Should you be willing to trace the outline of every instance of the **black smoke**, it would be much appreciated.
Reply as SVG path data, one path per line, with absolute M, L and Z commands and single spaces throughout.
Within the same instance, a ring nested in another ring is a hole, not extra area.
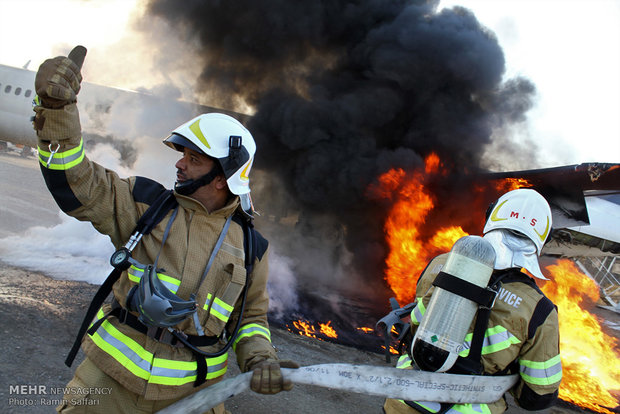
M 270 178 L 254 201 L 262 210 L 298 213 L 296 232 L 286 235 L 287 246 L 300 261 L 297 272 L 312 280 L 334 270 L 328 265 L 350 251 L 352 267 L 343 272 L 360 274 L 364 282 L 381 281 L 385 253 L 383 223 L 388 205 L 368 197 L 368 188 L 381 174 L 396 166 L 409 171 L 422 165 L 424 157 L 435 151 L 452 173 L 439 184 L 448 198 L 449 191 L 462 183 L 462 174 L 480 171 L 482 158 L 494 131 L 522 121 L 533 100 L 534 86 L 522 77 L 503 81 L 506 60 L 494 34 L 480 24 L 472 12 L 460 7 L 438 11 L 439 1 L 403 0 L 330 0 L 294 1 L 219 0 L 197 1 L 149 0 L 148 12 L 166 20 L 184 40 L 197 45 L 197 56 L 205 62 L 198 86 L 218 99 L 209 105 L 232 105 L 241 98 L 257 110 L 247 124 L 258 144 L 255 168 L 266 172 Z M 514 146 L 507 140 L 503 147 L 509 152 Z M 286 207 L 276 204 L 285 199 Z

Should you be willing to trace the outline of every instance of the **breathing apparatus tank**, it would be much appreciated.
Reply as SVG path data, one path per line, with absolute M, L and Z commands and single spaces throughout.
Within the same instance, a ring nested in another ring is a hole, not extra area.
M 463 348 L 464 340 L 478 309 L 478 304 L 464 297 L 435 286 L 426 311 L 412 342 L 411 354 L 418 367 L 425 371 L 444 372 L 450 369 L 454 364 Z M 475 285 L 481 288 L 486 288 L 494 268 L 495 252 L 491 244 L 480 236 L 464 236 L 453 245 L 443 269 L 438 277 L 443 273 L 447 274 Z

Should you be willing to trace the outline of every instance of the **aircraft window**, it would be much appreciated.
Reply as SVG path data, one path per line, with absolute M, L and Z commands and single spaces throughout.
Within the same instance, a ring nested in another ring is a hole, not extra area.
M 31 90 L 29 89 L 25 92 L 24 96 L 27 98 L 31 96 Z
M 22 89 L 21 87 L 17 87 L 15 91 L 15 95 L 19 95 L 21 93 Z
M 9 93 L 11 90 L 11 85 L 7 85 L 5 88 L 5 93 Z

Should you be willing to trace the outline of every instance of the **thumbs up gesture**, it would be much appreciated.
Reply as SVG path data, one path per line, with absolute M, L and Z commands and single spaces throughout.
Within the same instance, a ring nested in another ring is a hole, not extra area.
M 60 56 L 46 60 L 40 65 L 35 78 L 35 89 L 40 101 L 42 107 L 53 109 L 58 109 L 77 101 L 77 95 L 79 92 L 82 79 L 81 73 L 81 69 L 86 53 L 86 49 L 82 46 L 77 46 L 70 52 L 68 57 Z

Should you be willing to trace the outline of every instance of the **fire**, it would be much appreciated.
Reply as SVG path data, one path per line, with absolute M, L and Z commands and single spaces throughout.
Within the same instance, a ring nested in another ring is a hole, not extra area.
M 297 329 L 299 334 L 303 336 L 307 336 L 309 337 L 316 338 L 316 329 L 311 324 L 306 321 L 300 320 L 296 321 L 293 321 L 293 326 Z
M 374 332 L 374 328 L 370 327 L 359 327 L 355 329 L 363 332 L 364 333 L 372 333 Z
M 429 174 L 438 172 L 439 170 L 440 165 L 441 165 L 439 157 L 436 154 L 432 153 L 426 158 L 425 163 L 425 170 L 426 174 Z
M 598 320 L 590 313 L 582 309 L 585 297 L 595 303 L 599 298 L 599 288 L 593 280 L 580 272 L 571 260 L 564 259 L 546 268 L 550 272 L 552 281 L 546 283 L 542 290 L 558 307 L 560 330 L 560 346 L 563 368 L 563 377 L 559 395 L 561 399 L 598 412 L 611 413 L 606 407 L 615 407 L 619 403 L 607 390 L 620 390 L 620 354 L 613 349 L 619 345 L 619 341 L 605 334 Z
M 517 189 L 522 188 L 532 187 L 532 185 L 527 179 L 519 178 L 506 178 L 496 181 L 495 188 L 499 191 L 497 192 L 503 193 Z
M 338 337 L 336 330 L 331 326 L 331 320 L 326 323 L 318 323 L 319 327 L 318 328 L 313 324 L 308 321 L 299 319 L 301 320 L 293 321 L 293 325 L 296 331 L 295 333 L 292 328 L 287 326 L 288 330 L 297 334 L 321 340 L 323 340 L 320 335 L 330 338 L 334 338 L 334 339 Z
M 396 347 L 391 345 L 389 349 L 390 354 L 397 355 L 399 355 L 399 352 Z M 383 345 L 382 345 L 379 347 L 383 350 L 385 350 L 385 346 Z
M 326 324 L 320 323 L 319 324 L 320 328 L 320 332 L 326 336 L 332 338 L 337 338 L 338 336 L 334 328 L 330 326 L 331 322 L 332 321 L 328 321 Z
M 619 403 L 609 391 L 620 391 L 620 357 L 614 347 L 618 348 L 618 341 L 604 334 L 597 319 L 580 306 L 586 296 L 592 301 L 598 300 L 598 288 L 594 282 L 577 270 L 570 260 L 563 260 L 547 268 L 547 273 L 551 273 L 553 281 L 546 283 L 543 290 L 558 307 L 559 315 L 563 378 L 559 396 L 563 400 L 598 412 L 611 413 L 606 407 L 613 408 Z M 468 234 L 457 225 L 443 227 L 439 225 L 431 236 L 420 234 L 437 201 L 427 187 L 429 178 L 436 174 L 442 174 L 443 165 L 436 155 L 432 154 L 425 160 L 425 169 L 409 173 L 396 168 L 378 177 L 379 185 L 370 189 L 374 196 L 382 197 L 393 201 L 384 226 L 389 251 L 386 261 L 385 279 L 400 304 L 410 303 L 415 297 L 416 280 L 428 262 L 436 255 L 450 250 L 455 241 Z M 488 188 L 474 187 L 474 194 L 488 194 L 488 190 L 495 191 L 497 196 L 514 189 L 533 186 L 526 179 L 508 178 L 491 183 Z
M 417 171 L 410 177 L 401 169 L 393 169 L 379 177 L 380 187 L 371 189 L 377 194 L 386 198 L 395 198 L 396 202 L 392 206 L 385 224 L 385 229 L 390 250 L 386 262 L 386 272 L 385 279 L 400 303 L 409 303 L 415 296 L 416 278 L 423 270 L 428 261 L 437 254 L 448 251 L 455 241 L 468 234 L 459 226 L 440 228 L 430 240 L 423 240 L 418 229 L 425 223 L 427 216 L 435 206 L 433 198 L 425 187 L 425 178 L 430 174 L 440 173 L 441 162 L 436 154 L 431 154 L 426 158 L 424 173 Z

